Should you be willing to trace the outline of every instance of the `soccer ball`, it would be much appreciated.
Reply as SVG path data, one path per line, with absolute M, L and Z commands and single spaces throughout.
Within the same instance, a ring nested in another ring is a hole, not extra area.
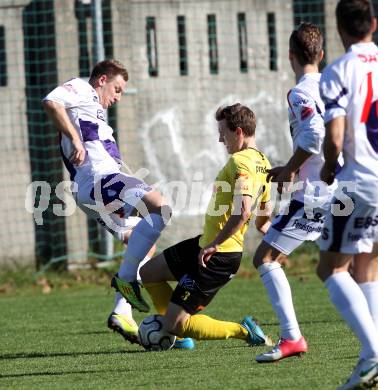
M 176 340 L 176 336 L 162 330 L 163 326 L 162 317 L 161 315 L 152 315 L 145 318 L 140 325 L 138 330 L 139 336 L 139 340 L 141 344 L 146 350 L 153 351 L 158 351 L 167 350 L 172 348 Z

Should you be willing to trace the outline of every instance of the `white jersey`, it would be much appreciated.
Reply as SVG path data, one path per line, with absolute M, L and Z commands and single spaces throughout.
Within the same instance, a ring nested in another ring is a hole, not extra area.
M 97 93 L 87 81 L 79 78 L 74 78 L 57 87 L 44 98 L 44 100 L 57 102 L 66 108 L 67 113 L 72 123 L 84 144 L 87 153 L 83 164 L 79 166 L 74 166 L 69 160 L 73 150 L 71 140 L 62 133 L 61 140 L 61 148 L 64 162 L 71 175 L 71 179 L 80 184 L 89 180 L 93 181 L 94 175 L 105 175 L 119 172 L 121 163 L 119 150 L 115 141 L 112 128 L 106 123 L 104 109 L 99 102 L 99 98 Z
M 313 154 L 301 167 L 298 173 L 298 181 L 303 182 L 303 189 L 297 191 L 293 194 L 293 198 L 304 203 L 308 202 L 311 204 L 316 196 L 318 203 L 324 203 L 325 207 L 327 202 L 331 199 L 334 188 L 334 185 L 329 187 L 322 186 L 321 191 L 316 187 L 319 187 L 320 179 L 319 174 L 324 162 L 322 147 L 325 131 L 323 118 L 324 110 L 324 104 L 320 97 L 319 90 L 320 73 L 306 73 L 301 78 L 296 86 L 288 92 L 287 98 L 289 106 L 288 110 L 291 135 L 293 140 L 293 150 L 295 151 L 298 147 Z
M 325 124 L 335 118 L 342 116 L 346 116 L 346 124 L 343 147 L 344 166 L 337 176 L 338 180 L 353 181 L 356 186 L 356 195 L 371 205 L 378 205 L 378 65 L 378 48 L 373 42 L 368 43 L 360 43 L 352 45 L 346 53 L 325 69 L 320 81 L 320 90 L 322 98 L 325 103 Z

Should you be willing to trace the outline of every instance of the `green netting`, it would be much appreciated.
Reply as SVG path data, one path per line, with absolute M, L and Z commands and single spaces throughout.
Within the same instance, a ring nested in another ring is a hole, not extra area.
M 56 133 L 50 129 L 41 106 L 41 97 L 58 83 L 55 35 L 55 15 L 52 1 L 31 2 L 22 12 L 23 21 L 24 55 L 25 61 L 25 83 L 26 113 L 29 147 L 31 181 L 46 181 L 54 188 L 63 178 L 61 161 L 57 144 Z M 44 224 L 35 226 L 35 254 L 37 266 L 46 263 L 52 258 L 62 256 L 67 252 L 67 246 L 65 230 L 65 220 L 54 216 L 52 209 L 48 208 L 43 214 Z M 38 205 L 42 200 L 37 192 L 36 201 Z M 51 197 L 54 202 L 57 198 Z
M 101 6 L 105 58 L 114 57 L 124 63 L 129 71 L 128 95 L 108 114 L 108 120 L 115 130 L 123 158 L 134 173 L 141 167 L 148 169 L 149 175 L 145 178 L 148 183 L 158 183 L 173 205 L 175 217 L 160 240 L 161 247 L 200 232 L 211 183 L 215 175 L 227 158 L 223 146 L 219 145 L 213 115 L 219 105 L 239 101 L 251 106 L 258 118 L 257 137 L 259 146 L 275 164 L 288 158 L 291 147 L 287 121 L 286 92 L 296 83 L 288 59 L 288 39 L 293 28 L 303 21 L 310 21 L 319 25 L 325 36 L 325 65 L 343 52 L 336 30 L 334 12 L 336 0 L 206 0 L 103 0 Z M 19 263 L 66 266 L 66 260 L 72 263 L 115 258 L 123 250 L 120 244 L 105 245 L 104 232 L 96 223 L 87 219 L 80 210 L 66 217 L 56 215 L 53 205 L 64 205 L 70 193 L 65 193 L 64 201 L 57 196 L 56 189 L 60 181 L 69 179 L 60 157 L 57 133 L 42 110 L 40 99 L 58 84 L 74 76 L 88 77 L 96 57 L 96 41 L 94 33 L 94 0 L 1 0 L 0 5 L 0 114 L 2 120 L 1 144 L 1 193 L 0 264 Z M 39 225 L 25 208 L 26 193 L 30 182 L 43 181 L 51 186 L 51 198 L 37 191 L 34 206 L 48 202 L 48 207 L 42 214 L 43 224 Z M 180 206 L 174 184 L 177 180 L 184 183 L 185 200 Z M 252 238 L 246 247 L 248 251 L 255 245 Z M 374 1 L 374 7 L 378 11 L 378 1 Z

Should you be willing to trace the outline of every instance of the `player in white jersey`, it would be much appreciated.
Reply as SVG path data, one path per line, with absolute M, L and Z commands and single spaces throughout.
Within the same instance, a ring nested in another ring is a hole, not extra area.
M 117 237 L 128 245 L 118 274 L 112 279 L 112 285 L 116 290 L 116 305 L 108 320 L 108 326 L 122 334 L 128 341 L 136 342 L 138 328 L 132 317 L 131 305 L 141 311 L 148 311 L 149 307 L 141 295 L 137 279 L 138 266 L 151 250 L 170 217 L 171 212 L 161 195 L 141 180 L 121 172 L 121 157 L 111 128 L 105 120 L 105 110 L 120 100 L 128 79 L 128 73 L 122 64 L 115 60 L 106 60 L 95 65 L 88 82 L 79 78 L 74 78 L 57 87 L 43 99 L 43 105 L 48 115 L 60 132 L 62 157 L 74 183 L 73 192 L 79 207 Z M 142 218 L 129 216 L 139 210 Z
M 332 195 L 332 189 L 320 182 L 319 173 L 324 161 L 321 149 L 325 131 L 323 119 L 324 105 L 320 98 L 319 91 L 320 74 L 317 67 L 323 57 L 323 37 L 318 28 L 310 23 L 302 23 L 291 35 L 289 43 L 289 58 L 298 83 L 288 94 L 288 109 L 291 134 L 293 139 L 293 154 L 285 166 L 274 167 L 267 176 L 279 184 L 278 190 L 282 193 L 289 183 L 296 181 L 295 185 L 299 189 L 293 193 L 287 213 L 276 216 L 258 248 L 253 259 L 254 266 L 258 269 L 280 323 L 281 334 L 278 344 L 271 350 L 256 357 L 257 362 L 271 362 L 307 352 L 307 343 L 300 331 L 293 305 L 290 286 L 280 263 L 284 256 L 288 255 L 305 241 L 314 241 L 319 238 L 323 226 L 325 210 Z
M 372 41 L 372 35 L 376 28 L 376 21 L 370 0 L 340 0 L 337 6 L 336 13 L 339 33 L 346 53 L 325 69 L 320 82 L 320 92 L 326 108 L 325 116 L 326 130 L 324 145 L 325 164 L 321 172 L 321 179 L 331 184 L 336 176 L 346 195 L 332 200 L 332 207 L 326 218 L 325 226 L 320 243 L 320 261 L 318 267 L 318 274 L 328 290 L 331 300 L 361 342 L 361 349 L 358 363 L 349 379 L 339 390 L 367 388 L 374 386 L 378 379 L 378 119 L 377 115 L 378 89 L 378 48 Z M 340 172 L 336 173 L 336 158 L 342 150 L 345 164 Z M 352 276 L 349 272 L 351 264 L 353 269 Z

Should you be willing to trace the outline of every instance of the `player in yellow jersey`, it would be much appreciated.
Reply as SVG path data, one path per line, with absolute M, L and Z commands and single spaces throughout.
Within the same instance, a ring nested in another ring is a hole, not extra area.
M 251 345 L 270 344 L 269 340 L 251 317 L 245 317 L 241 324 L 232 322 L 219 321 L 198 313 L 208 305 L 218 291 L 223 286 L 237 273 L 242 256 L 244 236 L 253 212 L 259 210 L 256 217 L 255 224 L 258 230 L 265 234 L 269 226 L 270 206 L 270 186 L 266 179 L 267 171 L 271 166 L 265 155 L 256 149 L 255 138 L 256 119 L 254 113 L 247 107 L 236 104 L 218 109 L 215 116 L 218 122 L 219 142 L 223 143 L 231 156 L 216 178 L 212 197 L 207 211 L 202 235 L 181 242 L 165 250 L 141 268 L 140 273 L 144 285 L 150 294 L 158 313 L 163 315 L 164 327 L 167 331 L 180 337 L 202 340 L 236 338 L 245 340 Z M 179 281 L 174 291 L 166 281 Z

